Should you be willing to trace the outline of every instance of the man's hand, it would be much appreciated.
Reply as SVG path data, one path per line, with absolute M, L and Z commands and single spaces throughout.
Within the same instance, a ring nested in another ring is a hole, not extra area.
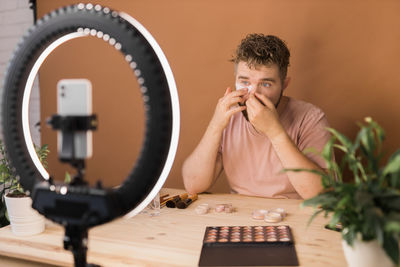
M 247 90 L 243 89 L 234 91 L 229 87 L 228 87 L 223 97 L 219 99 L 212 119 L 209 125 L 215 128 L 222 131 L 227 126 L 232 115 L 236 113 L 246 109 L 246 106 L 238 106 L 237 103 L 244 103 L 243 95 L 244 97 L 247 93 Z
M 259 132 L 265 134 L 270 140 L 286 132 L 280 122 L 278 113 L 273 103 L 265 96 L 259 93 L 251 92 L 247 101 L 246 102 L 248 117 L 250 122 L 255 128 Z
M 185 189 L 191 194 L 203 192 L 209 188 L 223 169 L 222 159 L 220 154 L 218 153 L 224 128 L 227 126 L 232 115 L 245 109 L 246 109 L 246 106 L 238 106 L 237 103 L 244 103 L 244 99 L 243 96 L 247 94 L 247 90 L 241 90 L 233 91 L 228 87 L 223 97 L 219 100 L 213 117 L 207 129 L 199 143 L 195 149 L 184 162 L 182 169 L 182 173 Z

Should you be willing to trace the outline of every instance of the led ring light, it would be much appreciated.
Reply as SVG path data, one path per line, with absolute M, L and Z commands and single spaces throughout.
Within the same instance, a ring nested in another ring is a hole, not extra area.
M 108 211 L 95 211 L 97 218 L 90 221 L 87 226 L 100 224 L 126 214 L 133 216 L 147 206 L 161 188 L 172 166 L 178 144 L 180 119 L 178 95 L 172 72 L 166 58 L 158 44 L 147 30 L 137 21 L 126 13 L 113 11 L 108 8 L 90 4 L 79 4 L 59 9 L 41 19 L 28 32 L 18 46 L 7 69 L 2 96 L 2 125 L 4 140 L 12 163 L 24 189 L 32 194 L 34 208 L 45 215 L 48 210 L 34 205 L 39 185 L 48 184 L 49 175 L 40 162 L 36 154 L 30 133 L 28 116 L 29 100 L 34 80 L 42 64 L 50 53 L 60 45 L 75 38 L 93 36 L 108 43 L 123 54 L 126 61 L 136 76 L 141 89 L 145 108 L 146 122 L 145 138 L 140 155 L 131 173 L 117 189 L 92 189 L 86 192 L 81 192 L 84 199 L 84 193 L 99 196 L 93 205 L 94 207 L 101 206 Z M 77 193 L 70 187 L 64 186 L 61 192 L 68 196 L 68 191 Z M 58 192 L 57 187 L 49 187 L 53 194 Z

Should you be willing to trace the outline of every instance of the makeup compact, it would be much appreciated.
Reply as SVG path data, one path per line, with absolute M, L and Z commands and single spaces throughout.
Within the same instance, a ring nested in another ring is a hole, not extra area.
M 285 225 L 279 225 L 277 226 L 211 226 L 206 228 L 202 249 L 199 262 L 199 266 L 299 266 L 293 238 L 290 227 Z
M 252 213 L 252 219 L 257 220 L 263 220 L 269 223 L 276 223 L 280 222 L 285 218 L 287 214 L 285 210 L 282 208 L 274 208 L 276 209 L 268 210 L 262 209 L 254 210 Z

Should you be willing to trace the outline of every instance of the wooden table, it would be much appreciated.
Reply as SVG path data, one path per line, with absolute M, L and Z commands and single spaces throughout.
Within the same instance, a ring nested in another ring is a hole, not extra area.
M 200 194 L 198 200 L 186 209 L 176 209 L 162 208 L 159 216 L 154 217 L 144 214 L 140 214 L 130 219 L 122 218 L 107 224 L 93 228 L 89 232 L 89 241 L 88 262 L 109 266 L 197 266 L 201 250 L 204 233 L 206 226 L 239 225 L 268 225 L 264 222 L 251 219 L 251 212 L 256 209 L 269 209 L 281 207 L 288 211 L 288 216 L 279 224 L 288 225 L 292 228 L 298 257 L 300 265 L 309 267 L 314 266 L 346 266 L 341 244 L 341 238 L 339 232 L 323 229 L 327 219 L 318 216 L 308 228 L 307 222 L 312 212 L 311 208 L 299 208 L 301 201 L 297 200 L 285 200 L 269 199 L 229 194 Z M 12 234 L 9 226 L 0 229 L 0 255 L 19 259 L 61 266 L 73 266 L 72 254 L 62 248 L 62 242 L 64 233 L 62 227 L 48 222 L 45 231 L 39 235 L 27 237 L 17 237 Z M 207 203 L 212 206 L 223 203 L 231 203 L 237 209 L 233 214 L 211 212 L 204 215 L 197 215 L 193 208 L 202 203 Z M 179 193 L 179 190 L 163 189 L 161 193 Z M 24 262 L 17 266 L 38 266 L 28 262 Z M 0 256 L 0 263 L 8 259 Z

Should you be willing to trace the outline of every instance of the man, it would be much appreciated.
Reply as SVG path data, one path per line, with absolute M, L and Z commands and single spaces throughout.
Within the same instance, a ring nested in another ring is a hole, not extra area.
M 299 168 L 323 171 L 324 165 L 322 158 L 314 154 L 302 154 L 304 150 L 311 147 L 320 152 L 331 136 L 326 129 L 328 125 L 325 115 L 321 110 L 311 104 L 282 95 L 291 80 L 287 75 L 290 53 L 284 42 L 277 37 L 260 34 L 249 34 L 239 45 L 234 56 L 236 89 L 227 88 L 223 97 L 219 99 L 213 116 L 201 141 L 189 157 L 185 160 L 182 170 L 185 188 L 190 193 L 199 193 L 208 189 L 224 169 L 232 191 L 240 194 L 276 198 L 311 198 L 320 192 L 322 188 L 320 176 L 306 172 L 281 172 L 286 168 Z

